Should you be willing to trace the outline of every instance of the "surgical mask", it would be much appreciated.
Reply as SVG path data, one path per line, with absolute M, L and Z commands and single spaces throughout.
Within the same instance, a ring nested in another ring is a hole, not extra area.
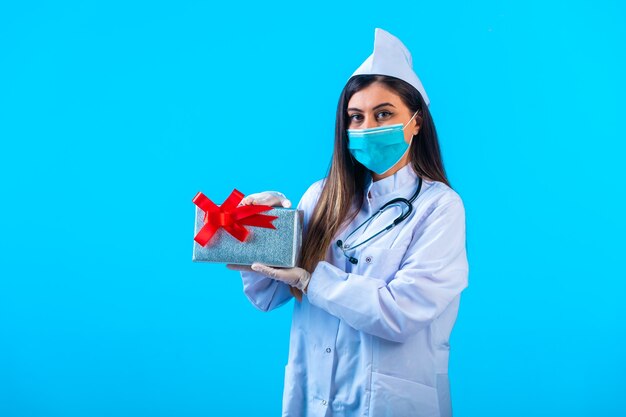
M 347 129 L 347 134 L 349 139 L 348 148 L 355 159 L 367 168 L 379 175 L 383 174 L 400 161 L 409 148 L 410 144 L 407 144 L 404 139 L 404 129 L 413 119 L 417 113 L 416 111 L 411 118 L 405 125 L 399 124 L 389 125 L 363 129 Z

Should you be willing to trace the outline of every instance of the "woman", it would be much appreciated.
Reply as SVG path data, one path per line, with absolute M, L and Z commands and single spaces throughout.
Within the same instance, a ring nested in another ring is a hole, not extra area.
M 465 243 L 465 213 L 461 198 L 450 187 L 445 175 L 436 134 L 423 87 L 412 69 L 411 56 L 399 39 L 377 28 L 374 52 L 348 81 L 341 94 L 337 111 L 334 152 L 328 176 L 308 188 L 297 207 L 304 211 L 303 246 L 298 268 L 272 268 L 256 263 L 250 267 L 227 265 L 241 271 L 245 294 L 257 308 L 266 311 L 279 307 L 295 296 L 288 362 L 285 369 L 283 416 L 448 416 L 452 415 L 448 377 L 449 337 L 457 315 L 461 291 L 467 286 L 468 268 Z M 245 197 L 242 204 L 264 204 L 289 207 L 291 203 L 279 192 L 262 192 Z M 411 201 L 394 203 L 366 222 L 386 202 L 401 197 Z M 396 218 L 405 216 L 396 226 L 385 230 Z

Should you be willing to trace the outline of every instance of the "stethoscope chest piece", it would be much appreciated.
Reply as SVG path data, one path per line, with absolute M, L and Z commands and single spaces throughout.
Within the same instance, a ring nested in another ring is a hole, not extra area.
M 346 250 L 350 248 L 350 246 L 349 245 L 343 246 L 343 241 L 341 240 L 337 240 L 336 244 L 343 252 L 347 257 L 349 261 L 353 264 L 357 264 L 358 262 L 359 261 L 355 258 L 346 254 L 345 251 Z

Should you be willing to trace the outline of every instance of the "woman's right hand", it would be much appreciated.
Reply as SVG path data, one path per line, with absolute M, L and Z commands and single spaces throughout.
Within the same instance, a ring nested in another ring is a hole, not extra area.
M 291 208 L 291 202 L 286 197 L 283 193 L 276 191 L 265 191 L 258 193 L 250 194 L 240 201 L 240 205 L 268 205 L 274 207 L 278 207 Z

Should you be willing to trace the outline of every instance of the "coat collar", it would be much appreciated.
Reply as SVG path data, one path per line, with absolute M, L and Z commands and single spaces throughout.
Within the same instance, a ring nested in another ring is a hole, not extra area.
M 382 198 L 409 186 L 413 187 L 417 182 L 419 177 L 414 170 L 410 162 L 392 175 L 374 182 L 370 172 L 367 170 L 366 179 L 366 189 L 365 198 L 367 198 L 370 194 L 372 199 Z

